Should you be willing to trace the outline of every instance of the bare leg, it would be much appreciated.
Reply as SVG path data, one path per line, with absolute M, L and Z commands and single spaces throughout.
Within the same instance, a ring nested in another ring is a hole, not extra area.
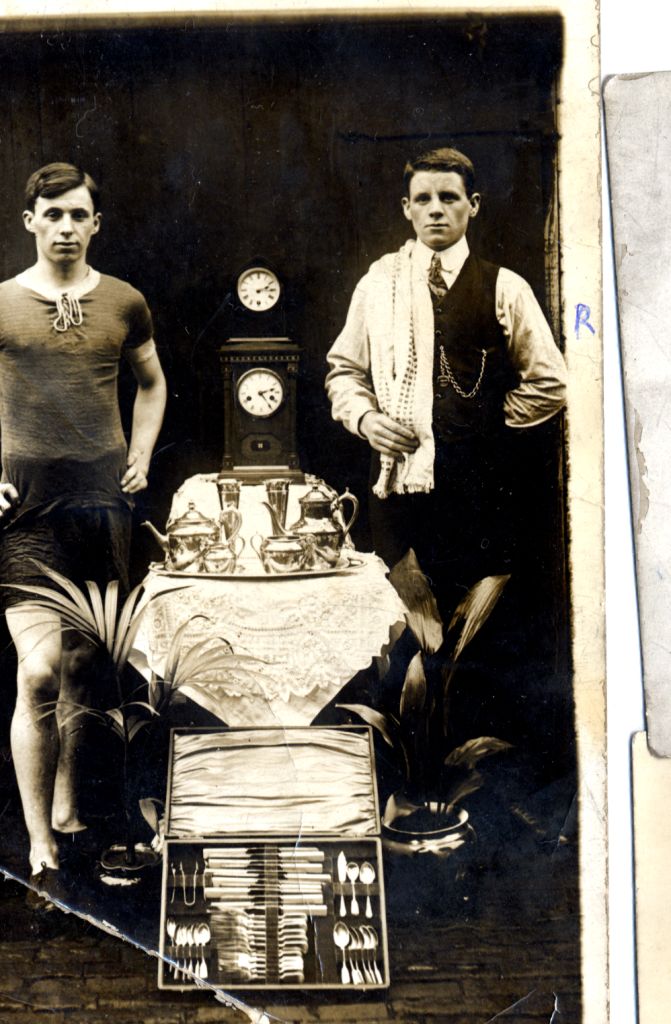
M 43 865 L 49 868 L 58 868 L 58 850 L 51 826 L 52 801 L 59 744 L 56 718 L 53 711 L 60 689 L 61 625 L 59 616 L 27 603 L 8 608 L 6 615 L 9 630 L 16 647 L 18 658 L 17 701 L 11 727 L 11 746 L 26 825 L 30 840 L 30 863 L 33 874 L 39 872 Z
M 55 782 L 52 810 L 52 829 L 65 833 L 76 833 L 86 828 L 79 818 L 76 782 L 76 775 L 78 752 L 82 745 L 86 734 L 86 714 L 75 714 L 77 705 L 88 706 L 91 692 L 91 674 L 97 649 L 88 639 L 68 631 L 62 638 L 63 647 L 61 661 L 60 691 L 57 716 L 60 745 Z

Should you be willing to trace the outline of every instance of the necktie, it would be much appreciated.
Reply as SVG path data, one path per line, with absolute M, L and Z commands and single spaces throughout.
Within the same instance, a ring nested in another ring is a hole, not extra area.
M 439 299 L 444 298 L 449 292 L 442 275 L 442 269 L 440 257 L 438 253 L 434 253 L 432 258 L 429 273 L 428 282 L 432 293 Z

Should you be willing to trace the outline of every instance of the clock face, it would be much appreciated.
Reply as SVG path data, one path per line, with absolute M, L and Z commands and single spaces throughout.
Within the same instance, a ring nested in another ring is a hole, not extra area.
M 276 275 L 268 269 L 263 267 L 253 267 L 240 274 L 237 284 L 237 292 L 240 302 L 249 310 L 253 312 L 265 312 L 271 309 L 277 302 L 280 296 L 280 284 Z
M 271 416 L 281 407 L 285 396 L 284 384 L 280 376 L 272 370 L 258 368 L 250 370 L 243 374 L 238 381 L 236 391 L 237 398 L 241 408 L 250 415 L 263 418 Z

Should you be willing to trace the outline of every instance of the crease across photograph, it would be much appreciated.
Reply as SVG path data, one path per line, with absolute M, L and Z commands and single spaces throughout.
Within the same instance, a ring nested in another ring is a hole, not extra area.
M 391 6 L 171 11 L 164 15 L 63 9 L 59 18 L 5 19 L 0 37 L 2 226 L 0 305 L 0 594 L 3 604 L 0 794 L 1 950 L 11 950 L 12 978 L 0 994 L 0 1016 L 19 1010 L 73 1012 L 80 1021 L 139 1019 L 283 1021 L 606 1022 L 607 1012 L 599 145 L 597 13 L 572 3 L 425 7 L 401 14 Z

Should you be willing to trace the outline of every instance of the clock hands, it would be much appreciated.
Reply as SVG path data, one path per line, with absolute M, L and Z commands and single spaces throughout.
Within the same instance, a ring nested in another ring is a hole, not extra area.
M 266 397 L 269 393 L 276 403 L 278 399 L 275 386 L 271 388 L 258 391 L 258 395 L 263 398 L 267 405 L 272 408 L 271 401 Z

